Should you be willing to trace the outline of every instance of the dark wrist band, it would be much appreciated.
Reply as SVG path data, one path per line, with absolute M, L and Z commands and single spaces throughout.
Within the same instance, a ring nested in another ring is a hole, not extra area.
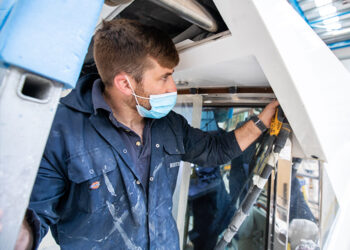
M 260 129 L 263 134 L 267 129 L 263 122 L 255 115 L 254 115 L 248 120 L 252 120 L 256 126 Z

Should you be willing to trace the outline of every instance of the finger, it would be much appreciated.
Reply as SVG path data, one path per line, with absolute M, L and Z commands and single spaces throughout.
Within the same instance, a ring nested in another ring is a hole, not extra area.
M 277 102 L 276 100 L 271 102 L 267 105 L 266 106 L 265 108 L 269 109 L 273 108 L 273 109 L 277 107 L 279 105 L 278 100 Z
M 274 105 L 273 106 L 277 107 L 279 104 L 278 100 L 274 100 L 274 101 L 270 103 Z
M 270 103 L 269 104 L 268 106 L 270 107 L 268 108 L 275 109 L 279 106 L 279 102 L 278 101 L 274 101 Z

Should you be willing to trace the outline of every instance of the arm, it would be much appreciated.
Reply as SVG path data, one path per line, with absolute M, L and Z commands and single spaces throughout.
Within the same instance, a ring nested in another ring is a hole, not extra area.
M 261 132 L 259 128 L 255 125 L 253 121 L 250 121 L 246 123 L 241 127 L 235 130 L 235 135 L 238 143 L 242 151 L 243 151 L 261 135 Z M 267 105 L 263 111 L 258 116 L 260 120 L 264 123 L 264 124 L 268 129 L 270 126 L 271 120 L 274 114 L 276 109 L 279 104 L 278 101 L 274 101 Z
M 226 163 L 238 156 L 252 143 L 260 136 L 261 132 L 251 120 L 240 128 L 231 132 L 219 133 L 214 134 L 201 131 L 190 126 L 183 117 L 177 115 L 177 117 L 173 117 L 170 122 L 175 130 L 181 126 L 182 132 L 174 132 L 177 134 L 183 134 L 183 138 L 185 153 L 182 160 L 191 162 L 203 166 L 215 166 Z M 278 105 L 277 100 L 268 105 L 259 116 L 260 120 L 264 123 L 266 127 L 270 126 L 271 119 L 274 115 L 275 109 Z M 180 120 L 182 121 L 182 126 L 177 125 Z
M 56 161 L 54 164 L 48 160 L 47 154 L 44 154 L 32 192 L 28 210 L 22 224 L 15 248 L 16 250 L 29 249 L 37 249 L 41 240 L 46 234 L 50 225 L 57 223 L 59 216 L 56 210 L 56 207 L 60 199 L 65 194 L 65 178 L 63 173 L 59 169 L 54 167 L 59 165 Z
M 24 219 L 16 242 L 15 249 L 16 250 L 31 250 L 33 247 L 33 241 L 34 243 L 33 237 L 33 233 L 31 228 L 26 219 Z
M 22 223 L 19 234 L 17 239 L 16 244 L 14 249 L 17 250 L 31 250 L 33 247 L 33 234 L 30 226 L 25 218 Z M 3 213 L 1 209 L 0 211 L 0 220 Z M 0 224 L 0 231 L 1 233 L 2 225 L 2 224 Z
M 31 228 L 28 223 L 26 219 L 24 219 L 22 224 L 20 230 L 17 241 L 15 246 L 15 250 L 24 250 L 22 249 L 28 250 L 32 249 L 33 245 L 33 236 Z M 3 213 L 1 209 L 0 212 L 0 220 L 1 218 Z M 2 225 L 0 222 L 0 232 L 1 234 Z

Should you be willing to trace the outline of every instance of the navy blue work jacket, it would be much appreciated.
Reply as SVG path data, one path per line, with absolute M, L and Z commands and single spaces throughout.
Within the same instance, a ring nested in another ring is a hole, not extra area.
M 125 145 L 116 132 L 114 127 L 108 117 L 100 113 L 94 114 L 91 96 L 92 83 L 99 77 L 95 75 L 87 75 L 79 81 L 76 88 L 66 97 L 61 100 L 52 127 L 31 197 L 29 208 L 40 223 L 36 241 L 40 242 L 50 226 L 55 239 L 62 249 L 179 249 L 179 239 L 176 223 L 172 216 L 172 199 L 181 160 L 195 163 L 203 166 L 224 164 L 241 153 L 233 132 L 217 135 L 209 134 L 191 127 L 181 115 L 171 112 L 166 117 L 153 121 L 151 129 L 151 160 L 148 187 L 146 191 L 140 183 Z

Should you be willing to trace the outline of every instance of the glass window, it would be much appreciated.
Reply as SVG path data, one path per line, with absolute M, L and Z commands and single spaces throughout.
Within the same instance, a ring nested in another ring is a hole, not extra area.
M 324 177 L 319 161 L 310 159 L 292 158 L 291 145 L 289 140 L 288 150 L 289 156 L 280 156 L 276 171 L 272 172 L 270 180 L 264 188 L 239 230 L 227 248 L 238 250 L 281 249 L 318 249 L 321 244 L 320 233 L 324 239 L 329 231 L 321 233 L 321 187 L 321 182 Z M 188 202 L 188 208 L 186 226 L 185 249 L 213 249 L 228 226 L 233 216 L 241 204 L 252 185 L 252 179 L 253 175 L 261 172 L 261 165 L 266 159 L 264 152 L 267 135 L 260 138 L 254 143 L 240 156 L 223 165 L 206 167 L 192 165 Z M 235 107 L 203 107 L 200 129 L 212 133 L 222 133 L 226 131 L 231 131 L 243 125 L 251 115 L 258 115 L 263 108 Z M 330 222 L 323 227 L 329 229 L 337 210 L 337 204 L 335 199 L 334 206 L 328 206 L 325 213 Z M 324 182 L 328 190 L 330 185 Z M 335 197 L 334 193 L 330 197 Z
M 243 155 L 225 164 L 218 166 L 205 167 L 193 165 L 189 191 L 188 204 L 188 215 L 189 219 L 188 228 L 188 235 L 186 249 L 213 249 L 222 233 L 227 227 L 232 217 L 247 193 L 250 184 L 249 177 L 254 171 L 254 166 L 250 164 L 260 143 L 259 139 L 255 144 L 250 146 Z M 258 108 L 214 107 L 203 107 L 201 123 L 201 129 L 211 133 L 222 133 L 225 131 L 231 131 L 241 126 L 248 120 L 251 115 L 260 113 L 262 109 Z M 264 237 L 266 226 L 266 212 L 267 208 L 265 192 L 258 200 L 237 236 L 230 245 L 228 249 L 246 249 L 245 245 L 252 247 L 254 245 L 253 249 L 264 249 Z

